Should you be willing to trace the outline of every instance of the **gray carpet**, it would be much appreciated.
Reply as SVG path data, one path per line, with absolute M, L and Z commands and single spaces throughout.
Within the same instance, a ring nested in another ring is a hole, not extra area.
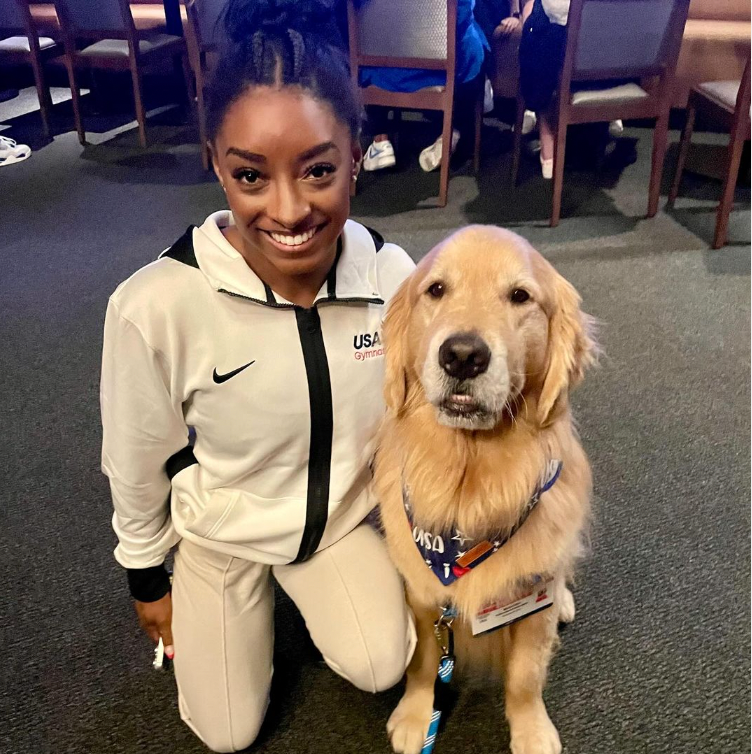
M 676 211 L 644 220 L 651 133 L 633 128 L 597 176 L 588 161 L 587 138 L 573 134 L 562 225 L 546 228 L 548 190 L 528 161 L 522 187 L 507 186 L 509 134 L 491 124 L 484 134 L 484 161 L 477 180 L 461 165 L 450 183 L 450 207 L 430 208 L 439 180 L 415 169 L 415 144 L 406 137 L 397 171 L 363 179 L 353 213 L 419 258 L 445 234 L 467 222 L 503 223 L 531 239 L 580 290 L 587 310 L 601 320 L 605 359 L 574 397 L 584 442 L 595 470 L 596 506 L 591 553 L 582 566 L 575 592 L 578 612 L 552 665 L 546 700 L 568 753 L 735 753 L 749 750 L 749 493 L 750 221 L 748 188 L 740 187 L 729 248 L 708 251 L 719 184 L 690 174 Z M 205 750 L 179 720 L 172 676 L 150 670 L 151 646 L 138 630 L 122 575 L 114 560 L 107 483 L 99 472 L 98 372 L 104 304 L 116 284 L 223 203 L 220 188 L 200 170 L 195 132 L 169 112 L 150 128 L 151 147 L 141 152 L 132 129 L 91 136 L 102 143 L 83 149 L 69 131 L 47 144 L 39 142 L 37 114 L 0 107 L 4 132 L 36 147 L 28 162 L 0 169 L 0 361 L 4 399 L 0 404 L 0 425 L 3 431 L 0 602 L 2 606 L 0 751 L 9 754 L 197 754 Z M 373 697 L 356 690 L 319 663 L 294 608 L 279 598 L 275 686 L 268 720 L 254 751 L 266 754 L 388 754 L 384 723 L 400 696 L 400 688 Z M 456 687 L 455 701 L 435 752 L 504 752 L 509 748 L 499 689 Z M 68 128 L 71 115 L 65 102 L 56 106 L 56 122 Z M 711 154 L 717 137 L 708 137 L 697 158 Z M 125 125 L 128 114 L 107 124 L 108 131 Z

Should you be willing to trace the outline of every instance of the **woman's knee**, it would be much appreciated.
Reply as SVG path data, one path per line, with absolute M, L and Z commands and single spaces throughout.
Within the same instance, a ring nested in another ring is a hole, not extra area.
M 242 751 L 251 745 L 257 738 L 263 719 L 250 720 L 251 715 L 231 727 L 225 726 L 214 726 L 205 730 L 200 730 L 191 722 L 186 721 L 194 732 L 211 751 L 221 753 L 226 753 Z
M 384 691 L 396 685 L 403 677 L 415 649 L 416 635 L 411 615 L 402 635 L 391 640 L 387 637 L 382 636 L 380 641 L 364 641 L 361 651 L 346 658 L 331 659 L 324 658 L 328 665 L 335 671 L 361 690 L 373 693 Z
M 242 714 L 233 714 L 231 710 L 225 710 L 224 713 L 194 716 L 189 713 L 184 698 L 179 695 L 179 706 L 182 719 L 194 733 L 210 750 L 220 753 L 225 753 L 241 751 L 250 746 L 256 739 L 264 719 L 268 702 L 262 705 L 248 705 L 242 710 Z

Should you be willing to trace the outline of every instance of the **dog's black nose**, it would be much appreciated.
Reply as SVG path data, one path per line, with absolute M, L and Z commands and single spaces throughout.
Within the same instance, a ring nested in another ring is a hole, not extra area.
M 472 333 L 463 333 L 447 338 L 439 349 L 439 363 L 449 376 L 459 379 L 469 379 L 474 378 L 483 373 L 488 369 L 491 357 L 491 353 L 486 343 L 478 336 Z

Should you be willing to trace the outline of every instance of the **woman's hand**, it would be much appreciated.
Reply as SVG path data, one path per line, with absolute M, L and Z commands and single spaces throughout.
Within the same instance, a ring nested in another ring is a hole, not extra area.
M 135 600 L 135 609 L 138 616 L 140 626 L 156 644 L 161 636 L 164 645 L 165 655 L 172 660 L 174 656 L 174 651 L 171 627 L 172 611 L 171 596 L 169 592 L 159 600 L 152 602 L 143 602 Z
M 515 32 L 520 27 L 521 23 L 518 18 L 511 16 L 510 17 L 503 19 L 494 32 L 494 37 L 507 36 Z

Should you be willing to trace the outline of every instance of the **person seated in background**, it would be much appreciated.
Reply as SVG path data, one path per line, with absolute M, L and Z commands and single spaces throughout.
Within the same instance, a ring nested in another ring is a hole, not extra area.
M 521 33 L 522 26 L 519 0 L 477 0 L 474 13 L 477 21 L 488 41 L 507 39 L 512 43 L 512 37 Z M 524 117 L 522 131 L 523 135 L 530 133 L 536 125 L 536 115 L 531 111 L 526 109 Z M 487 81 L 487 88 L 491 83 Z
M 455 151 L 461 132 L 473 132 L 465 124 L 469 114 L 472 118 L 473 108 L 468 103 L 473 101 L 480 76 L 482 76 L 485 58 L 490 49 L 488 42 L 474 16 L 475 0 L 458 0 L 457 9 L 455 115 L 454 120 L 457 127 L 453 128 L 451 150 Z M 360 86 L 375 86 L 392 92 L 414 92 L 423 88 L 446 85 L 445 76 L 441 71 L 400 68 L 389 68 L 365 66 L 360 69 Z M 363 158 L 363 170 L 372 171 L 394 166 L 396 162 L 395 152 L 387 131 L 387 109 L 371 107 L 368 114 L 373 140 Z M 419 164 L 424 171 L 430 172 L 440 165 L 443 147 L 441 135 L 420 153 Z
M 477 0 L 474 11 L 475 19 L 488 40 L 502 36 L 509 36 L 521 28 L 519 5 L 518 0 Z
M 549 180 L 553 177 L 554 155 L 553 100 L 564 58 L 566 41 L 566 29 L 570 0 L 527 0 L 522 11 L 522 20 L 523 31 L 520 46 L 520 89 L 527 109 L 536 115 L 540 133 L 540 164 L 543 178 Z M 623 132 L 622 120 L 616 120 L 609 123 L 609 133 L 616 138 Z

